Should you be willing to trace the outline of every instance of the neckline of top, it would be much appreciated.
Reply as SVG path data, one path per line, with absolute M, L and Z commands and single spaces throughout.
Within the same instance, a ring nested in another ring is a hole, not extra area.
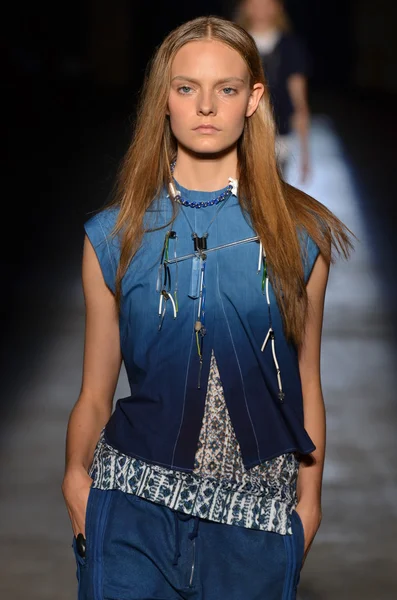
M 181 193 L 182 197 L 190 202 L 196 203 L 209 201 L 213 198 L 217 197 L 226 192 L 230 184 L 232 184 L 232 189 L 231 194 L 237 197 L 237 190 L 238 184 L 236 179 L 229 178 L 229 184 L 217 190 L 207 191 L 198 190 L 190 189 L 183 187 L 174 177 L 174 183 L 177 190 Z

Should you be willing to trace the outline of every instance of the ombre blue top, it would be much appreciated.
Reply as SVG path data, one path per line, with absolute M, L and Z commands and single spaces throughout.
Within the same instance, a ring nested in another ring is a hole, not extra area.
M 261 348 L 269 329 L 269 312 L 266 296 L 261 285 L 263 273 L 258 273 L 259 241 L 251 241 L 209 251 L 213 248 L 256 237 L 248 217 L 244 216 L 235 194 L 222 203 L 201 209 L 181 206 L 173 225 L 158 229 L 172 219 L 172 201 L 165 192 L 152 203 L 145 216 L 145 225 L 157 229 L 146 234 L 123 279 L 120 319 L 120 345 L 131 391 L 129 397 L 118 399 L 104 432 L 106 442 L 124 454 L 155 464 L 183 471 L 192 471 L 203 419 L 211 353 L 215 354 L 230 418 L 241 449 L 244 466 L 248 469 L 274 457 L 291 452 L 308 454 L 316 448 L 304 428 L 302 391 L 296 349 L 284 336 L 281 317 L 271 285 L 269 289 L 274 345 L 267 344 L 262 353 Z M 96 252 L 106 284 L 114 293 L 116 272 L 120 252 L 118 239 L 110 237 L 117 215 L 117 208 L 103 210 L 85 222 L 85 230 Z M 205 280 L 205 328 L 201 376 L 202 386 L 198 388 L 199 362 L 194 327 L 200 300 L 192 292 L 192 258 L 180 259 L 193 254 L 192 230 L 200 237 L 208 232 Z M 172 229 L 177 234 L 169 243 L 171 289 L 178 288 L 178 309 L 176 318 L 170 301 L 168 301 L 162 327 L 159 331 L 159 293 L 156 286 L 166 231 Z M 305 278 L 307 282 L 319 251 L 318 247 L 304 231 L 300 235 Z M 183 198 L 192 202 L 205 202 L 226 191 L 203 192 L 191 191 L 177 185 Z M 282 379 L 284 398 L 280 402 L 277 366 Z

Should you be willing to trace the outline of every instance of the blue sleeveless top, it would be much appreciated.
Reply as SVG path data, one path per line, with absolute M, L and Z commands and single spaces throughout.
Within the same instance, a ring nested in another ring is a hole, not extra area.
M 302 393 L 296 347 L 286 341 L 276 299 L 269 283 L 269 293 L 278 367 L 282 375 L 284 398 L 280 402 L 277 372 L 271 344 L 260 350 L 269 329 L 269 312 L 258 269 L 259 242 L 253 241 L 224 247 L 211 252 L 212 248 L 255 237 L 250 221 L 242 212 L 237 196 L 232 195 L 224 203 L 204 208 L 181 207 L 172 225 L 176 238 L 170 240 L 169 257 L 178 259 L 169 266 L 173 290 L 176 282 L 178 287 L 178 310 L 176 319 L 169 302 L 162 326 L 159 331 L 159 296 L 156 285 L 165 236 L 170 227 L 163 228 L 172 217 L 172 201 L 165 190 L 152 204 L 145 215 L 145 225 L 155 229 L 146 234 L 123 279 L 120 319 L 120 345 L 131 392 L 128 397 L 118 399 L 104 431 L 106 442 L 123 453 L 155 464 L 192 472 L 204 413 L 206 391 L 212 350 L 216 357 L 227 406 L 246 468 L 250 468 L 264 461 L 288 452 L 309 453 L 316 448 L 304 428 Z M 118 238 L 109 237 L 117 217 L 117 207 L 103 210 L 85 222 L 85 230 L 96 252 L 106 284 L 114 293 L 116 271 L 120 253 Z M 199 365 L 194 328 L 200 299 L 191 297 L 192 258 L 179 259 L 193 254 L 192 229 L 200 237 L 208 230 L 205 287 L 206 334 L 204 340 L 201 378 L 203 385 L 198 389 Z M 305 279 L 307 281 L 320 250 L 305 231 L 300 236 Z M 179 185 L 183 198 L 195 203 L 210 200 L 224 191 L 200 192 L 187 190 Z

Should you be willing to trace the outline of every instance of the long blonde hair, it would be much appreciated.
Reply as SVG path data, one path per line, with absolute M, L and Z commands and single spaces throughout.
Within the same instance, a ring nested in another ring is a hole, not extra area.
M 121 254 L 116 276 L 116 301 L 120 305 L 122 279 L 134 255 L 140 246 L 144 233 L 144 216 L 148 207 L 170 181 L 170 162 L 176 157 L 177 147 L 166 113 L 170 84 L 170 74 L 173 57 L 185 43 L 205 39 L 212 39 L 226 44 L 240 54 L 246 62 L 250 77 L 250 85 L 261 81 L 265 86 L 265 92 L 255 113 L 245 121 L 244 129 L 238 143 L 239 203 L 248 212 L 253 227 L 266 249 L 270 276 L 284 323 L 285 336 L 298 346 L 302 340 L 308 304 L 297 227 L 303 227 L 318 245 L 326 261 L 334 262 L 333 249 L 343 253 L 346 259 L 352 246 L 349 237 L 351 233 L 339 219 L 321 203 L 283 181 L 278 170 L 275 154 L 275 127 L 261 62 L 254 40 L 244 29 L 234 22 L 214 16 L 197 17 L 181 25 L 168 34 L 156 51 L 147 71 L 139 101 L 132 141 L 121 163 L 110 205 L 119 207 L 118 217 L 113 233 L 120 235 Z M 174 217 L 177 209 L 173 201 Z

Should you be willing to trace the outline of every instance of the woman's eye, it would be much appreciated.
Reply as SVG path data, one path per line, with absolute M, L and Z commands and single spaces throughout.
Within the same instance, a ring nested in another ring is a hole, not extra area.
M 178 92 L 182 94 L 187 94 L 191 92 L 192 88 L 189 86 L 185 85 L 178 88 Z
M 232 94 L 236 93 L 236 89 L 229 87 L 225 87 L 227 88 L 223 88 L 222 91 L 225 95 L 234 95 Z

